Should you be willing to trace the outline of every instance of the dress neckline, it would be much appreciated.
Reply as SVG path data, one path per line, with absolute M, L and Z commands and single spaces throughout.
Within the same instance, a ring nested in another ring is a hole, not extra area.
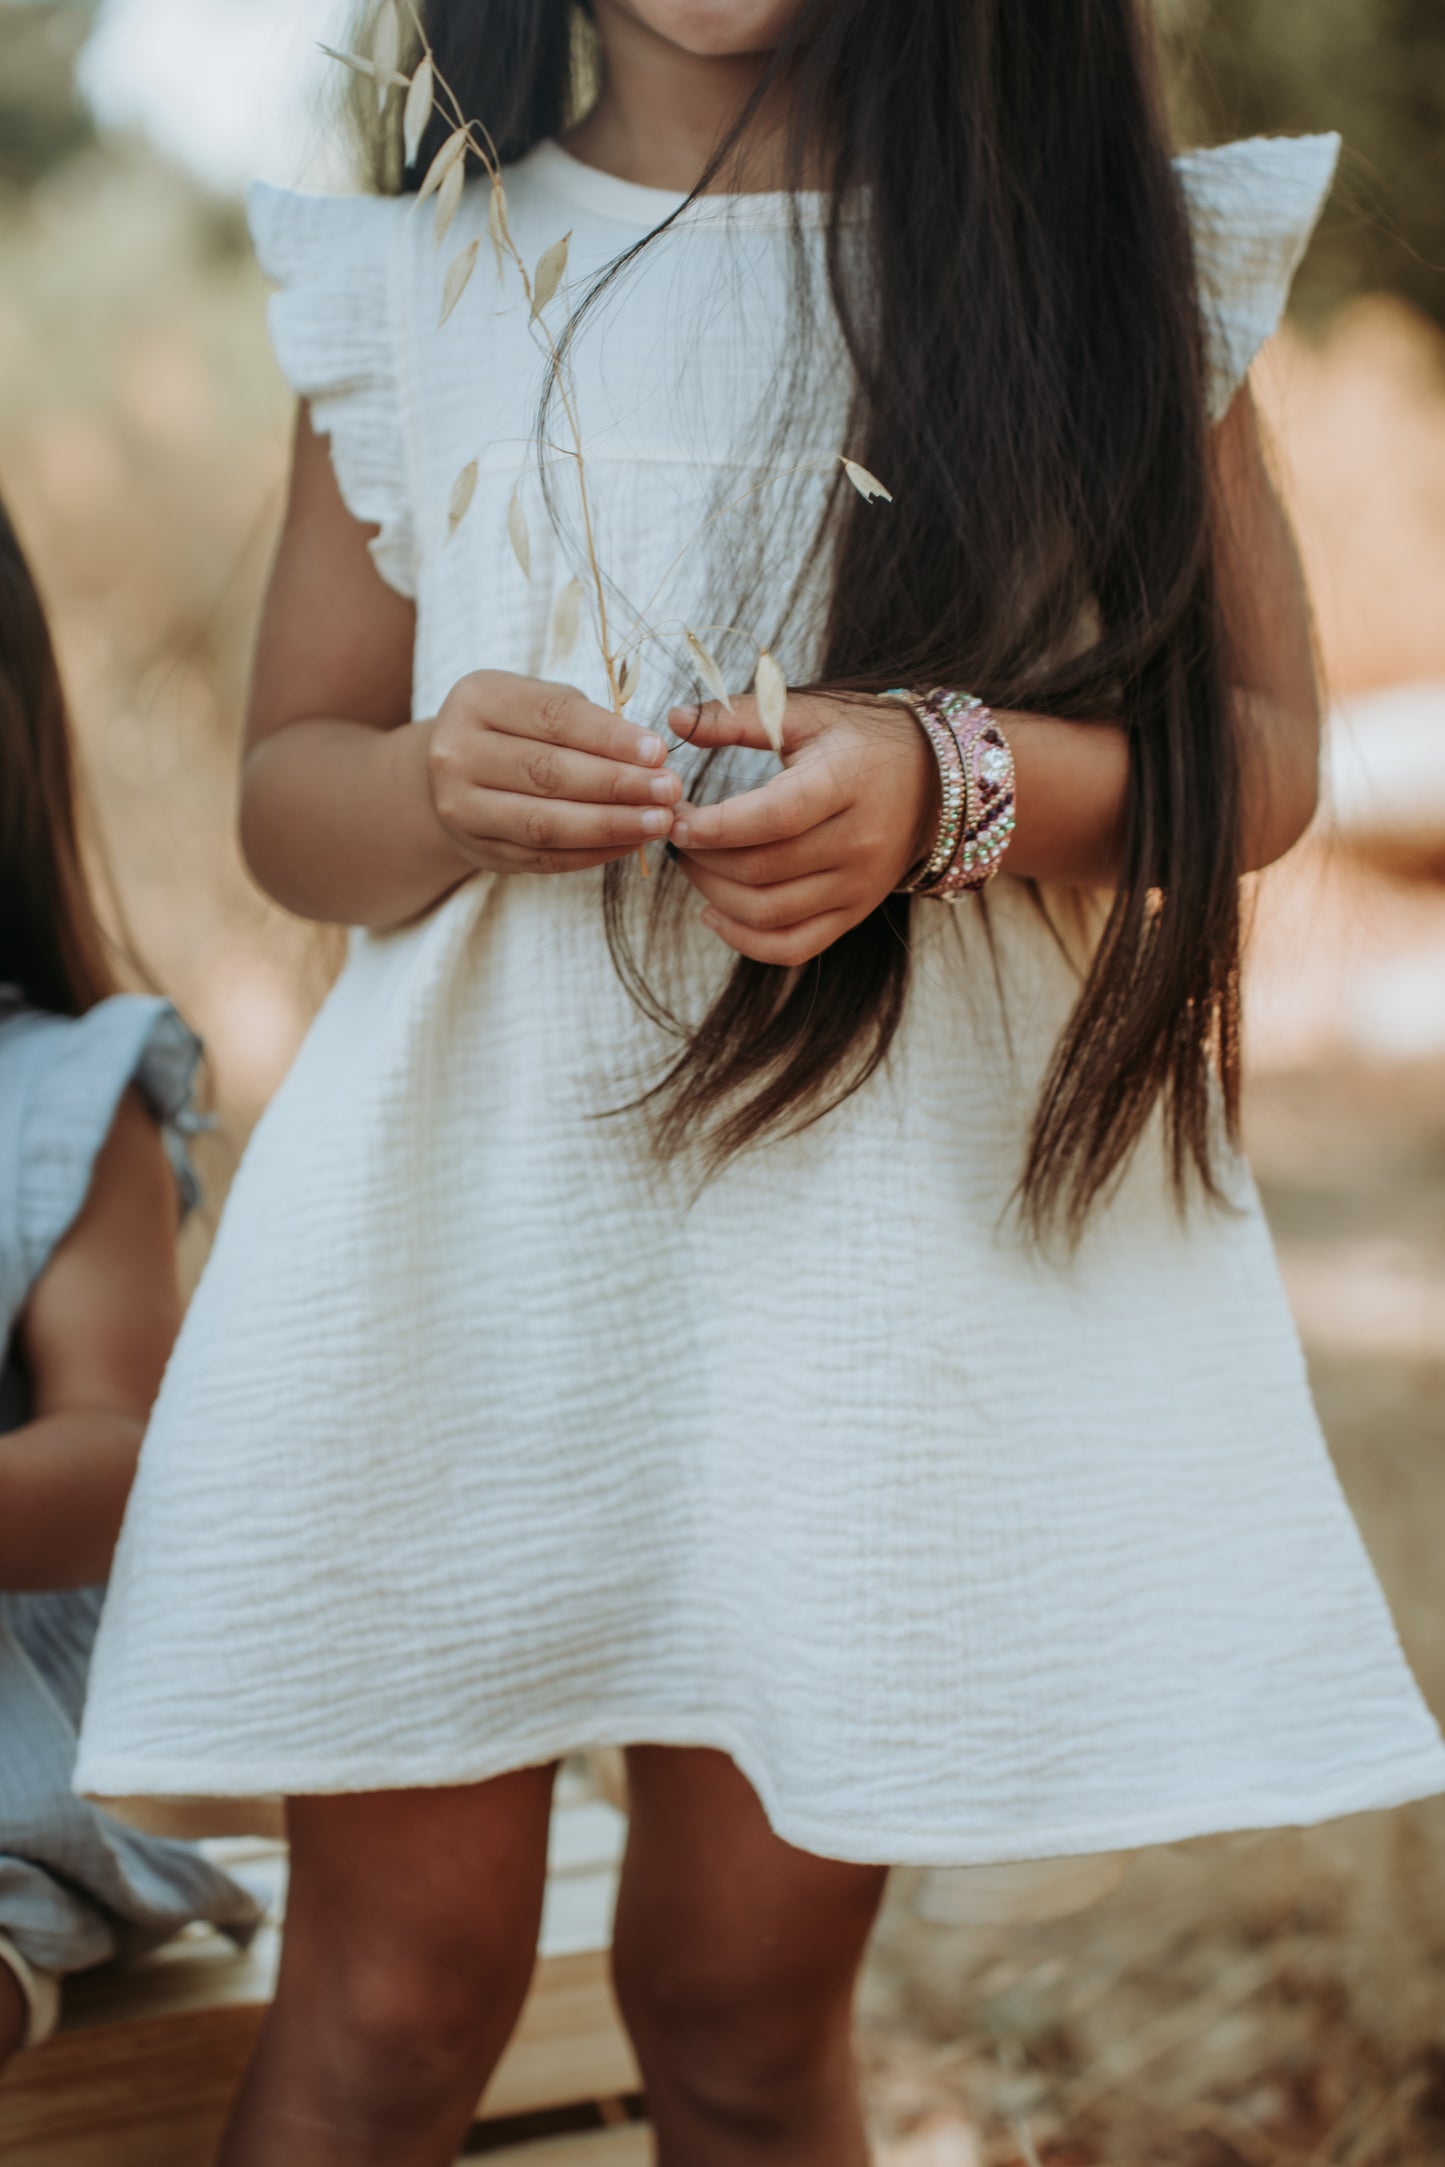
M 826 217 L 828 198 L 823 192 L 714 193 L 689 201 L 686 192 L 658 188 L 626 180 L 577 158 L 554 139 L 544 139 L 518 163 L 558 195 L 600 215 L 649 231 L 681 212 L 687 222 L 725 222 L 730 225 L 789 226 L 795 215 L 803 225 L 821 225 Z

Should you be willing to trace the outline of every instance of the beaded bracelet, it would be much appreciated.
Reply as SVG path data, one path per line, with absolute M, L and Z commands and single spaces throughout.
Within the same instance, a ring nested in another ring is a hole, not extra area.
M 959 742 L 946 719 L 936 709 L 921 704 L 915 713 L 933 748 L 939 766 L 941 789 L 941 806 L 939 824 L 932 849 L 916 877 L 917 891 L 926 892 L 945 876 L 959 846 L 967 820 L 967 783 Z
M 996 873 L 1014 831 L 1016 783 L 1013 756 L 1004 733 L 989 709 L 974 696 L 939 688 L 926 692 L 891 691 L 885 696 L 907 705 L 926 734 L 938 762 L 943 799 L 939 828 L 931 851 L 898 890 L 953 903 L 963 894 L 980 891 Z
M 898 893 L 924 893 L 947 872 L 961 839 L 967 815 L 967 794 L 963 760 L 955 733 L 929 697 L 894 689 L 883 696 L 907 706 L 928 739 L 938 766 L 941 790 L 941 808 L 938 828 L 930 851 L 899 888 Z
M 1015 762 L 1005 735 L 988 707 L 973 700 L 962 722 L 949 717 L 965 778 L 966 811 L 963 831 L 953 857 L 933 892 L 949 902 L 961 895 L 981 891 L 996 874 L 1014 833 L 1016 792 Z

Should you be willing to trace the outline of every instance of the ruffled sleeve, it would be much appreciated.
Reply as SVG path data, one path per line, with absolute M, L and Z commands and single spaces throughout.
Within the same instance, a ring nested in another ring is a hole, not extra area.
M 134 1086 L 161 1128 L 177 1181 L 181 1212 L 195 1206 L 200 1192 L 186 1144 L 201 1122 L 193 1108 L 193 1090 L 202 1047 L 170 1003 L 156 998 L 117 995 L 77 1019 L 23 1012 L 0 1021 L 0 1085 L 3 1089 L 5 1166 L 0 1169 L 0 1276 L 4 1279 L 0 1340 L 86 1201 L 96 1162 L 126 1090 Z
M 1217 420 L 1223 416 L 1261 346 L 1279 325 L 1294 277 L 1332 185 L 1340 149 L 1340 137 L 1334 133 L 1300 137 L 1260 137 L 1184 154 L 1176 161 L 1192 224 L 1209 346 L 1211 414 Z
M 269 324 L 278 361 L 293 390 L 308 401 L 314 427 L 330 439 L 332 461 L 344 502 L 356 520 L 379 530 L 369 546 L 376 567 L 388 584 L 410 599 L 416 594 L 416 539 L 408 470 L 395 299 L 407 204 L 386 197 L 309 195 L 257 183 L 247 196 L 250 228 L 261 270 L 280 288 L 271 301 Z

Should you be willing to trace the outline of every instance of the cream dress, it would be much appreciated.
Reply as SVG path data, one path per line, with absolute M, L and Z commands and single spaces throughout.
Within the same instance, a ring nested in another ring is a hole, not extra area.
M 604 1117 L 668 1050 L 621 990 L 604 945 L 598 878 L 479 877 L 407 929 L 363 936 L 249 1149 L 148 1435 L 95 1658 L 79 1780 L 94 1795 L 304 1792 L 467 1782 L 575 1749 L 642 1740 L 718 1747 L 735 1757 L 785 1839 L 846 1860 L 959 1864 L 1098 1852 L 1218 1830 L 1312 1821 L 1445 1788 L 1445 1748 L 1412 1680 L 1324 1447 L 1248 1169 L 1230 1168 L 1235 1209 L 1175 1216 L 1153 1140 L 1070 1262 L 1031 1250 L 1008 1209 L 1037 1084 L 1077 981 L 1016 883 L 994 889 L 1002 1005 L 976 911 L 920 906 L 907 1019 L 885 1072 L 815 1129 L 736 1159 L 709 1187 L 657 1169 L 635 1124 Z M 384 578 L 416 601 L 415 710 L 424 717 L 475 667 L 564 676 L 605 697 L 586 616 L 574 653 L 557 654 L 553 612 L 579 561 L 566 459 L 553 469 L 560 539 L 547 518 L 532 447 L 540 364 L 514 279 L 494 276 L 479 185 L 441 255 L 407 202 L 256 192 L 251 209 L 283 369 L 310 406 Z M 748 463 L 788 294 L 786 203 L 767 196 L 700 204 L 628 273 L 579 343 L 576 386 L 605 563 L 617 595 L 669 629 L 706 603 L 697 552 L 667 567 L 710 506 L 762 478 Z M 1181 161 L 1207 280 L 1217 411 L 1274 325 L 1334 167 L 1334 138 L 1248 142 Z M 570 230 L 569 291 L 653 228 L 678 199 L 605 176 L 546 144 L 509 173 L 512 227 L 528 261 Z M 751 498 L 778 578 L 796 570 L 823 484 L 806 475 Z M 845 446 L 836 371 L 807 413 L 822 467 Z M 437 329 L 446 261 L 476 237 L 482 262 L 450 321 Z M 698 991 L 728 960 L 691 917 L 684 974 Z M 633 717 L 657 717 L 670 688 L 664 643 L 652 647 Z M 530 527 L 530 580 L 507 541 L 514 489 Z M 449 540 L 453 483 L 476 461 L 476 496 Z M 782 659 L 807 669 L 801 632 Z

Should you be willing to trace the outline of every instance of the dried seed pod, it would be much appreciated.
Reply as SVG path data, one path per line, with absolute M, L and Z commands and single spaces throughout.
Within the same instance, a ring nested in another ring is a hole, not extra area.
M 508 535 L 514 553 L 525 577 L 531 578 L 529 531 L 519 492 L 515 488 L 508 507 L 507 522 Z
M 435 99 L 435 78 L 432 60 L 427 54 L 419 64 L 411 80 L 404 109 L 403 126 L 406 166 L 410 168 L 416 165 L 425 131 L 431 116 Z
M 438 190 L 434 229 L 434 245 L 439 249 L 444 241 L 461 203 L 466 176 L 465 159 L 458 159 L 449 168 Z
M 620 705 L 625 708 L 635 693 L 640 680 L 641 670 L 640 657 L 634 652 L 625 657 L 618 679 L 618 697 Z
M 690 629 L 684 627 L 685 642 L 698 674 L 709 691 L 731 716 L 734 711 L 720 667 L 709 649 Z
M 460 162 L 464 168 L 468 143 L 467 130 L 460 126 L 448 136 L 432 159 L 415 198 L 418 206 L 440 188 L 455 164 Z
M 481 243 L 475 238 L 454 258 L 447 271 L 438 328 L 445 324 L 462 296 L 475 268 Z
M 759 655 L 755 676 L 754 691 L 759 717 L 772 749 L 780 758 L 783 754 L 783 726 L 788 698 L 786 681 L 778 664 L 770 652 L 764 649 Z
M 580 582 L 575 577 L 568 580 L 557 597 L 552 616 L 550 643 L 552 656 L 555 661 L 561 661 L 569 655 L 575 645 L 578 633 L 583 592 Z
M 374 82 L 381 82 L 375 63 L 371 58 L 338 49 L 318 40 L 318 48 L 323 54 L 358 74 Z M 391 77 L 391 81 L 405 81 L 405 77 Z
M 450 541 L 465 518 L 473 500 L 478 480 L 478 462 L 474 459 L 467 464 L 457 476 L 450 493 L 447 540 Z
M 839 454 L 840 460 L 848 479 L 867 503 L 878 497 L 889 502 L 893 501 L 892 494 L 878 478 L 856 461 Z
M 401 28 L 395 0 L 384 0 L 377 14 L 371 42 L 371 51 L 377 87 L 379 109 L 384 111 L 394 82 L 397 77 L 401 43 Z
M 538 260 L 533 280 L 532 318 L 536 318 L 554 296 L 565 274 L 571 231 L 549 246 Z

